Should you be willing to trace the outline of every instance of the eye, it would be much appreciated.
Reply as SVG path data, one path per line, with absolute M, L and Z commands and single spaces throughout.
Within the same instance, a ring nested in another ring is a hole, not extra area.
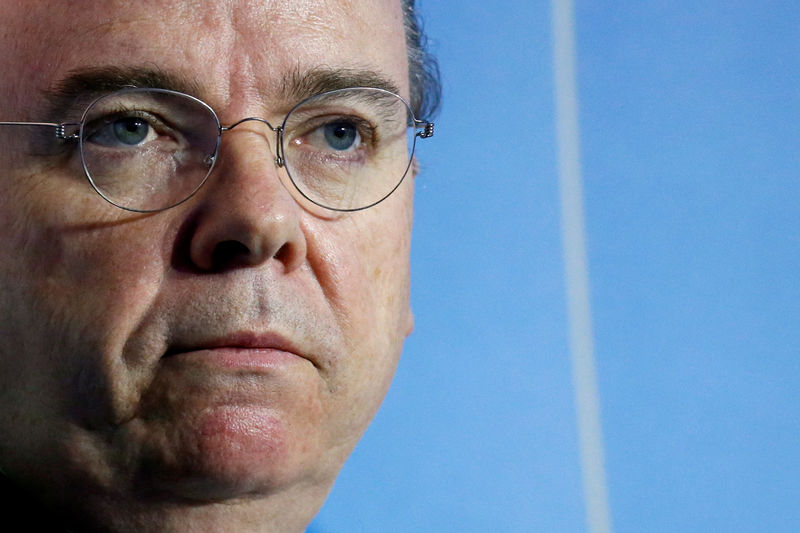
M 114 122 L 113 129 L 115 139 L 125 144 L 133 145 L 141 142 L 146 139 L 150 128 L 148 124 L 141 119 L 137 118 L 126 118 Z
M 147 119 L 137 116 L 108 116 L 93 121 L 85 126 L 84 137 L 89 141 L 103 146 L 121 148 L 138 146 L 155 139 L 157 134 L 154 128 Z
M 341 154 L 357 152 L 366 148 L 374 136 L 371 125 L 362 119 L 338 116 L 340 117 L 319 117 L 308 121 L 298 129 L 301 134 L 293 138 L 291 142 L 296 147 L 303 146 L 307 149 L 322 154 Z
M 311 135 L 312 140 L 320 129 L 327 145 L 335 151 L 345 151 L 361 144 L 361 137 L 356 127 L 351 123 L 344 121 L 338 121 L 327 124 L 319 129 Z

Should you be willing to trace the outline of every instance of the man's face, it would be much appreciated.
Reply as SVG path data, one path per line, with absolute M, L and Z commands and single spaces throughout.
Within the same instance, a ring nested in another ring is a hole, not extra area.
M 189 202 L 157 214 L 136 214 L 113 207 L 94 192 L 80 170 L 78 152 L 33 157 L 22 143 L 8 142 L 0 158 L 0 238 L 5 250 L 0 265 L 0 464 L 10 475 L 66 505 L 92 505 L 99 516 L 113 516 L 128 500 L 149 501 L 139 514 L 164 520 L 182 502 L 247 502 L 271 495 L 285 495 L 287 514 L 313 514 L 384 396 L 413 320 L 408 306 L 408 259 L 413 181 L 409 177 L 389 199 L 371 209 L 342 216 L 303 209 L 294 198 L 273 158 L 275 135 L 254 121 L 223 135 L 218 163 L 205 186 Z M 151 1 L 133 2 L 34 2 L 3 7 L 0 68 L 6 74 L 0 99 L 0 120 L 67 120 L 40 116 L 47 104 L 41 94 L 77 72 L 113 66 L 123 72 L 144 69 L 187 80 L 227 125 L 253 115 L 277 124 L 296 102 L 286 97 L 286 87 L 312 72 L 370 72 L 398 86 L 403 96 L 408 96 L 407 66 L 400 3 L 394 0 L 236 1 Z

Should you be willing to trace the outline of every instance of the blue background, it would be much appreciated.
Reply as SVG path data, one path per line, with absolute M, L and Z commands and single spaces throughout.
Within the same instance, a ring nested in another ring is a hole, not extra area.
M 611 511 L 614 532 L 800 532 L 800 281 L 800 3 L 792 1 L 689 1 L 578 0 L 575 5 L 585 211 L 597 365 Z M 413 302 L 417 323 L 384 406 L 342 473 L 310 532 L 586 532 L 568 344 L 555 141 L 551 13 L 549 1 L 427 0 L 421 7 L 446 86 L 435 138 L 421 144 L 413 254 Z

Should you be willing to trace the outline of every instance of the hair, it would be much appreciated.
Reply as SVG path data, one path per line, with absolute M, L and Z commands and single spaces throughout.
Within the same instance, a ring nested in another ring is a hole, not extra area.
M 438 63 L 435 57 L 429 52 L 427 38 L 424 32 L 421 19 L 415 9 L 415 0 L 402 0 L 409 69 L 410 93 L 410 105 L 415 115 L 419 118 L 431 119 L 440 108 L 442 87 Z

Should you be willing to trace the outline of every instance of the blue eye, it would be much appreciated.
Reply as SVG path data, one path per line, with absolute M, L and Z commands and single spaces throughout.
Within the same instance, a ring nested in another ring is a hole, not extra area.
M 149 121 L 143 118 L 134 116 L 125 116 L 116 118 L 109 117 L 87 124 L 85 131 L 86 139 L 103 146 L 112 147 L 135 147 L 152 140 L 156 137 L 154 128 Z
M 339 121 L 328 124 L 324 126 L 324 136 L 326 141 L 330 147 L 337 151 L 342 151 L 350 149 L 357 145 L 360 140 L 360 136 L 356 127 L 351 123 L 343 121 Z
M 133 117 L 116 120 L 113 124 L 114 138 L 124 144 L 133 145 L 141 143 L 148 135 L 150 128 L 147 122 L 139 118 Z

